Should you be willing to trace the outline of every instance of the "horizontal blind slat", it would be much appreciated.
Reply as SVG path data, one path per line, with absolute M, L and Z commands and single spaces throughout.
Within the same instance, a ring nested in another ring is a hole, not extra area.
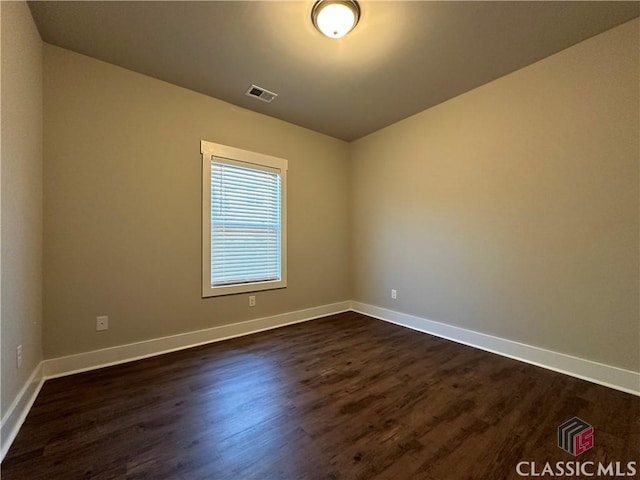
M 280 176 L 276 173 L 212 161 L 211 170 L 211 285 L 215 286 L 275 280 L 280 279 L 281 212 L 280 208 L 281 196 Z

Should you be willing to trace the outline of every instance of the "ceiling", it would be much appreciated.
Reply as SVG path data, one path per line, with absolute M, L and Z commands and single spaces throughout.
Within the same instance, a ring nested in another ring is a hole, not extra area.
M 351 141 L 532 63 L 639 15 L 640 2 L 518 2 L 447 2 L 361 1 L 362 18 L 354 31 L 340 40 L 328 39 L 315 30 L 310 19 L 312 0 L 303 2 L 260 1 L 164 2 L 29 2 L 31 11 L 44 41 L 344 140 Z M 279 94 L 271 105 L 243 95 L 252 83 Z

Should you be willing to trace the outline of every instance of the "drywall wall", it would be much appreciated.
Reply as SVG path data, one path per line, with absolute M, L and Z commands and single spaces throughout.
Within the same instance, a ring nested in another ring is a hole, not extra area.
M 1 130 L 0 139 L 1 149 L 1 313 L 1 411 L 3 419 L 8 410 L 42 359 L 42 290 L 41 286 L 42 264 L 42 43 L 25 2 L 1 2 Z M 22 344 L 22 365 L 17 369 L 16 348 Z M 3 442 L 7 439 L 3 428 Z
M 639 23 L 636 19 L 364 138 L 350 145 L 352 286 L 354 300 L 635 371 L 640 371 L 639 268 Z M 390 289 L 397 289 L 398 300 L 391 300 Z
M 347 183 L 347 143 L 47 44 L 44 44 L 45 181 L 44 332 L 45 358 L 50 358 L 242 321 L 349 299 Z M 288 159 L 288 288 L 257 293 L 257 307 L 248 308 L 248 294 L 201 299 L 201 139 Z M 109 315 L 109 331 L 95 332 L 95 317 Z

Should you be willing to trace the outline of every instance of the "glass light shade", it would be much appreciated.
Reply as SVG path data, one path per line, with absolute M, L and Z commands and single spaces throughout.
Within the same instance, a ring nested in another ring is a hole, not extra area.
M 320 1 L 315 4 L 312 13 L 312 18 L 317 29 L 326 36 L 330 38 L 341 38 L 353 29 L 359 19 L 359 7 L 355 1 Z

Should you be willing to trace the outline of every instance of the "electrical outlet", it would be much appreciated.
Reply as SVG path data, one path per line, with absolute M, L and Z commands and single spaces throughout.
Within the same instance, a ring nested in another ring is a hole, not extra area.
M 16 351 L 16 360 L 17 368 L 20 368 L 22 364 L 22 346 L 21 344 L 17 346 Z
M 96 331 L 99 331 L 108 330 L 109 326 L 109 317 L 107 316 L 100 316 L 96 317 Z
M 391 298 L 393 299 L 397 299 L 397 291 L 394 289 L 392 289 L 391 292 Z
M 255 307 L 256 305 L 256 299 L 255 295 L 251 295 L 250 297 L 249 295 L 249 307 Z

